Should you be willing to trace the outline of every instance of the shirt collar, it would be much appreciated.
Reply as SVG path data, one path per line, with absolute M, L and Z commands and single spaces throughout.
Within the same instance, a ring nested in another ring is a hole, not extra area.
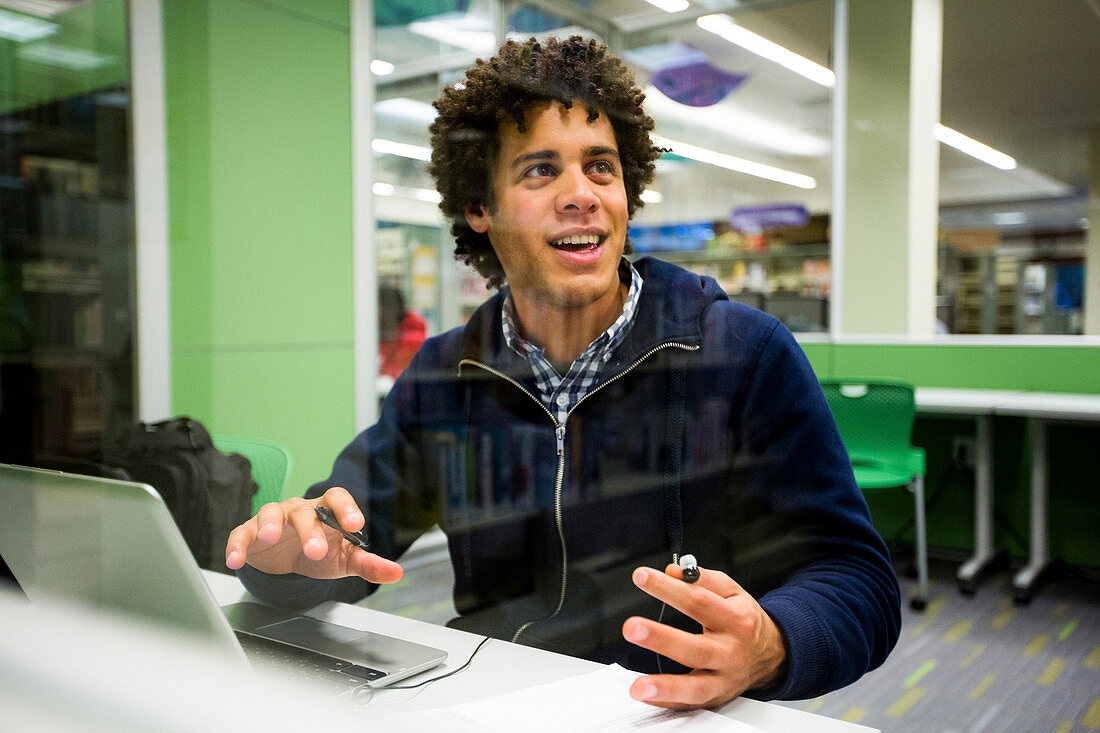
M 587 347 L 582 357 L 591 356 L 589 352 L 594 348 L 599 350 L 602 361 L 607 361 L 614 349 L 622 342 L 633 323 L 639 298 L 644 281 L 635 267 L 624 257 L 620 262 L 618 273 L 621 282 L 627 282 L 628 278 L 630 284 L 622 312 L 613 324 Z M 519 333 L 518 322 L 510 289 L 503 299 L 502 312 L 502 325 L 505 342 L 514 353 L 526 359 L 533 353 L 541 353 L 542 349 L 523 338 Z

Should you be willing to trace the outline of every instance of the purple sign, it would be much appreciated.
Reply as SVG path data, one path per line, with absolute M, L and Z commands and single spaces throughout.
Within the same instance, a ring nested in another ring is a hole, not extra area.
M 795 204 L 758 207 L 741 207 L 734 210 L 731 214 L 729 219 L 732 226 L 743 232 L 758 232 L 766 229 L 783 228 L 797 228 L 806 226 L 810 219 L 808 212 L 804 206 Z
M 703 61 L 683 65 L 679 65 L 658 71 L 651 76 L 651 82 L 664 94 L 675 101 L 689 106 L 700 107 L 710 106 L 718 103 L 746 79 L 746 74 L 729 74 Z

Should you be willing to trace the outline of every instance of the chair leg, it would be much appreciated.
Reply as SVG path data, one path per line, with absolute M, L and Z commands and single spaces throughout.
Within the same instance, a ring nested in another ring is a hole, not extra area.
M 911 599 L 911 607 L 916 610 L 923 610 L 926 606 L 928 599 L 928 567 L 924 491 L 924 475 L 918 475 L 910 485 L 910 490 L 914 493 L 916 525 L 916 544 L 915 548 L 918 577 L 918 594 Z

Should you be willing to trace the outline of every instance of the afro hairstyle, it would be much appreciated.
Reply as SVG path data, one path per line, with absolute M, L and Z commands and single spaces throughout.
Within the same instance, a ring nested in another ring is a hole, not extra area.
M 475 268 L 493 288 L 502 286 L 506 276 L 486 234 L 473 231 L 464 219 L 467 206 L 493 207 L 492 169 L 499 146 L 499 132 L 503 124 L 515 124 L 519 132 L 526 132 L 525 114 L 533 104 L 558 101 L 567 109 L 580 102 L 587 109 L 589 122 L 606 113 L 614 132 L 623 171 L 629 217 L 644 204 L 640 196 L 654 176 L 654 161 L 664 152 L 648 137 L 655 123 L 641 108 L 645 95 L 635 84 L 633 73 L 621 59 L 609 53 L 605 44 L 576 35 L 563 41 L 552 37 L 542 42 L 532 37 L 523 44 L 509 39 L 489 61 L 479 60 L 467 71 L 464 83 L 446 87 L 434 105 L 439 114 L 430 126 L 432 154 L 428 169 L 441 196 L 440 208 L 449 221 L 456 243 L 455 258 Z M 632 250 L 628 239 L 625 251 Z

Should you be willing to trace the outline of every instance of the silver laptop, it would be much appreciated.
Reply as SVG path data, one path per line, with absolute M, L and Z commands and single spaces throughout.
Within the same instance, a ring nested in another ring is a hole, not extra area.
M 60 597 L 145 618 L 191 632 L 241 660 L 250 659 L 254 665 L 293 666 L 338 688 L 353 689 L 367 683 L 374 687 L 384 686 L 443 663 L 448 654 L 441 650 L 254 603 L 240 603 L 219 607 L 160 495 L 149 485 L 0 464 L 0 554 L 32 604 L 37 598 Z

